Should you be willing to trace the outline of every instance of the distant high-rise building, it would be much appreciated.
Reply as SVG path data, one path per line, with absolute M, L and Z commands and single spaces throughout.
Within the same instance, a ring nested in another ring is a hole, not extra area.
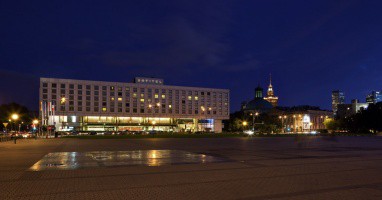
M 374 104 L 380 102 L 382 102 L 382 93 L 379 91 L 372 91 L 371 94 L 367 95 L 366 100 L 366 102 L 370 104 Z
M 339 104 L 337 105 L 337 109 L 336 118 L 344 118 L 349 117 L 359 112 L 367 109 L 369 105 L 368 103 L 360 103 L 358 99 L 353 99 L 351 102 L 351 104 Z
M 278 97 L 274 95 L 273 87 L 271 81 L 272 81 L 271 76 L 270 74 L 270 84 L 269 84 L 266 97 L 264 97 L 264 101 L 265 100 L 271 103 L 273 107 L 276 107 L 278 104 Z
M 336 91 L 332 91 L 332 110 L 335 117 L 337 115 L 338 107 L 339 104 L 344 104 L 345 102 L 345 97 L 344 92 L 343 92 L 339 90 L 334 90 Z

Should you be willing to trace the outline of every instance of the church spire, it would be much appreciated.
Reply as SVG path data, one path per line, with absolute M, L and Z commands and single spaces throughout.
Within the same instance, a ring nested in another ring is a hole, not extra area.
M 269 84 L 267 92 L 267 96 L 263 98 L 266 100 L 271 103 L 274 107 L 278 105 L 278 97 L 274 95 L 274 93 L 272 83 L 272 77 L 270 72 L 269 77 Z
M 272 83 L 272 77 L 270 72 L 270 84 L 269 84 L 271 87 Z

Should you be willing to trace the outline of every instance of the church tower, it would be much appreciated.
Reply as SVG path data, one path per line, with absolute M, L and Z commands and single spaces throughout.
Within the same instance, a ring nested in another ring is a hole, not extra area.
M 278 97 L 274 95 L 274 93 L 272 83 L 272 78 L 270 73 L 270 84 L 269 84 L 266 97 L 264 97 L 264 101 L 265 100 L 271 103 L 273 107 L 279 106 L 278 105 Z

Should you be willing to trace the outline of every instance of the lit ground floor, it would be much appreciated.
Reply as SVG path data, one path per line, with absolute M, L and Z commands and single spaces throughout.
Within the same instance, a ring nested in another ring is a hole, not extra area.
M 218 133 L 222 132 L 222 120 L 214 119 L 177 118 L 168 118 L 146 117 L 122 117 L 100 116 L 51 116 L 49 119 L 44 121 L 44 124 L 55 128 L 56 131 L 151 131 L 184 132 L 195 132 L 199 131 L 208 132 L 214 132 Z

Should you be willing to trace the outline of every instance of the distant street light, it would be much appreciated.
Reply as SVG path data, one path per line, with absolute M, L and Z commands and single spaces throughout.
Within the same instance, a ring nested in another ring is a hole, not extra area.
M 60 104 L 65 104 L 66 100 L 66 98 L 64 97 L 62 97 L 60 102 L 62 103 Z
M 19 115 L 17 114 L 13 114 L 12 113 L 11 118 L 16 121 L 17 120 L 19 119 Z
M 16 122 L 19 118 L 19 115 L 15 113 L 11 115 L 11 119 L 16 123 Z M 18 129 L 16 128 L 15 127 L 16 130 L 15 131 Z M 10 121 L 11 121 L 11 120 L 10 119 Z M 15 125 L 16 125 L 16 124 L 15 123 Z M 12 125 L 12 127 L 13 127 L 13 126 Z M 19 128 L 20 130 L 20 127 Z

